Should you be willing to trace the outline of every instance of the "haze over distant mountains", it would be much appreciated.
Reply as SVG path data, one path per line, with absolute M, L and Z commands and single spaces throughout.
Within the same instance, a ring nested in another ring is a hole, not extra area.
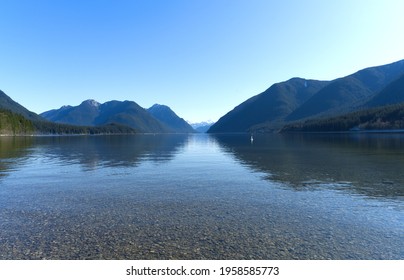
M 308 80 L 300 78 L 293 78 L 287 81 L 275 84 L 262 93 L 252 97 L 239 105 L 222 117 L 212 126 L 208 132 L 213 133 L 230 133 L 262 131 L 276 131 L 280 129 L 286 124 L 310 119 L 331 117 L 356 111 L 361 109 L 393 104 L 404 101 L 403 81 L 404 71 L 404 59 L 397 62 L 385 65 L 363 69 L 351 75 L 331 81 Z
M 200 132 L 198 133 L 203 133 L 207 132 L 214 123 L 213 121 L 204 121 L 206 122 L 191 123 L 191 125 L 195 131 Z

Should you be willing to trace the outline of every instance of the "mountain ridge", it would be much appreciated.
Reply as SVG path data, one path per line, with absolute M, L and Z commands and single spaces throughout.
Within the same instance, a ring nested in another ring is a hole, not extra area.
M 124 100 L 124 101 L 111 100 L 102 104 L 92 99 L 87 99 L 77 106 L 64 106 L 59 109 L 52 110 L 41 113 L 40 115 L 50 121 L 73 125 L 81 125 L 90 126 L 105 125 L 111 123 L 116 123 L 131 127 L 140 132 L 147 133 L 162 133 L 169 132 L 169 129 L 153 117 L 143 108 L 133 101 Z
M 165 105 L 157 104 L 155 104 L 146 110 L 154 117 L 161 122 L 173 132 L 178 133 L 194 133 L 195 131 L 190 124 L 187 123 L 184 119 L 179 117 L 171 108 Z
M 2 109 L 10 111 L 21 115 L 26 118 L 30 120 L 35 120 L 39 121 L 44 120 L 42 117 L 35 113 L 30 111 L 15 101 L 1 90 L 0 91 L 0 109 Z
M 239 105 L 222 117 L 207 131 L 211 133 L 220 132 L 245 132 L 253 125 L 270 120 L 274 122 L 280 123 L 292 112 L 322 88 L 328 84 L 328 81 L 309 80 L 301 78 L 293 78 L 283 82 L 276 83 L 263 92 L 248 99 Z
M 63 106 L 59 109 L 54 109 L 41 113 L 41 116 L 50 121 L 74 125 L 81 125 L 90 126 L 105 125 L 111 123 L 120 124 L 131 127 L 142 133 L 191 133 L 195 132 L 193 128 L 166 105 L 155 104 L 151 108 L 147 109 L 141 107 L 136 102 L 127 100 L 123 101 L 112 100 L 102 104 L 92 99 L 87 99 L 77 106 Z
M 240 104 L 220 118 L 218 122 L 209 129 L 208 133 L 224 133 L 264 131 L 277 131 L 287 124 L 308 119 L 324 117 L 330 117 L 345 113 L 349 113 L 362 108 L 380 92 L 396 80 L 404 75 L 404 60 L 400 60 L 389 64 L 371 67 L 360 70 L 350 75 L 330 81 L 307 80 L 300 78 L 293 78 L 281 83 L 276 83 L 263 92 L 248 99 Z M 306 86 L 316 82 L 316 87 L 310 92 L 304 92 L 302 85 Z

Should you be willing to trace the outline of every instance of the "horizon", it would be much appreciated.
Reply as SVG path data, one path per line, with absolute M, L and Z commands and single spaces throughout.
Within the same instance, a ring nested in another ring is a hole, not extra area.
M 61 1 L 55 2 L 43 0 L 34 2 L 26 1 L 1 2 L 0 7 L 4 14 L 0 20 L 0 30 L 3 40 L 0 50 L 0 59 L 3 63 L 0 73 L 0 88 L 14 100 L 31 111 L 39 113 L 69 105 L 73 106 L 91 98 L 101 103 L 113 100 L 127 100 L 135 102 L 145 109 L 155 104 L 167 105 L 180 117 L 192 123 L 218 119 L 247 99 L 264 91 L 272 85 L 296 77 L 305 79 L 331 80 L 351 74 L 365 68 L 392 63 L 403 59 L 402 52 L 404 44 L 400 28 L 404 23 L 401 13 L 404 3 L 397 1 L 340 1 L 336 3 L 287 1 L 280 3 L 264 1 L 105 1 L 96 3 L 77 1 Z

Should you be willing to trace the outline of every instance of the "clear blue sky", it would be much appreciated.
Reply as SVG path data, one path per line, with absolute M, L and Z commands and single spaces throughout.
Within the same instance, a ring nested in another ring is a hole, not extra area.
M 156 103 L 168 105 L 182 117 L 189 121 L 216 120 L 243 101 L 263 91 L 273 84 L 294 77 L 328 80 L 347 75 L 366 67 L 390 63 L 404 58 L 404 1 L 372 0 L 363 1 L 347 0 L 332 1 L 210 0 L 96 0 L 92 1 L 76 0 L 0 0 L 0 89 L 22 105 L 37 113 L 67 105 L 77 105 L 87 99 L 94 99 L 102 103 L 111 100 L 131 100 L 146 108 Z

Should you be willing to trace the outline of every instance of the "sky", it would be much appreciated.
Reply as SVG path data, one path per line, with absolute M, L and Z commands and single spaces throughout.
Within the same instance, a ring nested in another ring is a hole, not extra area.
M 287 0 L 283 1 L 261 0 L 77 0 L 0 0 L 0 88 L 13 99 L 33 112 L 40 113 L 66 105 L 77 105 L 90 98 L 102 103 L 112 100 L 132 100 L 146 109 L 156 103 L 170 106 L 179 116 L 191 122 L 210 120 L 215 121 L 241 103 L 251 97 L 264 91 L 273 84 L 295 77 L 322 80 L 330 80 L 351 74 L 366 67 L 382 65 L 404 59 L 404 16 L 404 0 L 341 0 L 337 1 L 319 0 Z

